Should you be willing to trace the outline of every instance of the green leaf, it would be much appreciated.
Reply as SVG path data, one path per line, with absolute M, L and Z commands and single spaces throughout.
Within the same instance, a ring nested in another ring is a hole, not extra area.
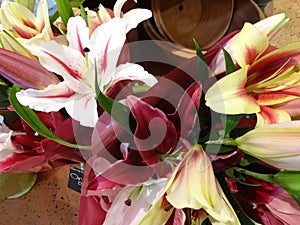
M 1 173 L 0 176 L 0 199 L 10 198 L 9 199 L 20 197 L 30 191 L 33 186 L 35 185 L 37 177 L 37 173 Z
M 69 0 L 56 0 L 56 4 L 58 9 L 59 15 L 60 15 L 62 20 L 65 25 L 67 25 L 67 23 L 70 17 L 73 17 L 74 15 L 72 8 L 72 7 Z
M 196 39 L 193 39 L 193 40 L 195 47 L 197 56 L 205 62 L 206 62 L 206 61 L 204 57 L 203 53 Z
M 274 182 L 276 183 L 288 192 L 288 193 L 297 198 L 300 199 L 300 171 L 283 171 L 276 173 L 274 176 Z
M 95 86 L 97 97 L 98 102 L 103 109 L 104 110 L 111 115 L 111 117 L 119 123 L 127 132 L 132 133 L 129 126 L 129 119 L 130 111 L 129 107 L 128 107 L 113 99 L 103 94 L 99 87 L 97 74 L 96 73 L 95 80 Z M 98 69 L 94 70 L 97 71 L 97 70 Z
M 241 118 L 242 118 L 246 115 L 242 114 L 236 115 L 231 115 L 221 114 L 220 118 L 223 126 L 225 129 L 225 134 L 224 134 L 225 136 L 229 134 L 238 124 Z
M 77 7 L 78 8 L 86 1 L 84 0 L 70 0 L 70 3 L 72 7 Z
M 52 24 L 57 20 L 55 19 L 59 18 L 59 13 L 57 10 L 54 14 L 49 17 L 50 23 Z
M 271 0 L 254 0 L 259 7 L 263 10 L 269 2 L 273 1 Z
M 236 69 L 233 61 L 229 53 L 222 47 L 223 52 L 225 60 L 226 69 L 226 73 L 227 75 L 236 71 Z
M 53 140 L 62 145 L 73 148 L 77 148 L 85 150 L 89 150 L 91 146 L 83 146 L 70 143 L 58 137 L 51 132 L 44 124 L 39 118 L 33 110 L 28 107 L 21 105 L 18 101 L 16 97 L 16 93 L 21 89 L 15 85 L 13 87 L 9 89 L 8 96 L 10 103 L 13 107 L 15 112 L 35 131 L 40 135 Z
M 203 83 L 207 80 L 208 76 L 208 74 L 209 70 L 204 56 L 200 47 L 198 43 L 194 38 L 193 40 L 195 45 L 197 57 L 196 60 L 196 75 L 198 76 L 195 78 Z
M 81 17 L 85 20 L 86 24 L 88 25 L 87 15 L 85 10 L 83 6 L 81 4 L 80 6 L 80 13 Z
M 256 163 L 260 161 L 256 158 L 247 154 L 245 154 L 242 160 L 239 165 L 244 167 L 254 163 Z

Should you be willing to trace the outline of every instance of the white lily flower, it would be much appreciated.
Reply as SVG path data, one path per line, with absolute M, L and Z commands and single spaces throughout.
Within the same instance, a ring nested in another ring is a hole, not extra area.
M 69 18 L 67 38 L 69 42 L 69 46 L 61 45 L 54 41 L 43 42 L 38 46 L 32 46 L 31 50 L 34 55 L 38 56 L 40 63 L 48 70 L 62 76 L 64 80 L 56 85 L 50 85 L 46 88 L 42 90 L 29 89 L 20 91 L 17 96 L 20 103 L 33 109 L 44 112 L 57 111 L 64 107 L 72 118 L 80 122 L 81 125 L 86 126 L 93 127 L 98 119 L 95 85 L 96 74 L 98 76 L 99 86 L 102 91 L 113 81 L 125 79 L 144 81 L 146 85 L 151 86 L 156 83 L 156 79 L 140 66 L 135 64 L 127 63 L 124 65 L 117 66 L 118 59 L 126 38 L 127 26 L 126 21 L 120 18 L 114 18 L 98 27 L 89 38 L 89 31 L 84 20 L 80 16 Z

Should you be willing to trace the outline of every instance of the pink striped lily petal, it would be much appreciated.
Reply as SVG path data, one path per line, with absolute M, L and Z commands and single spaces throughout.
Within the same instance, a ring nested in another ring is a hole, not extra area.
M 40 62 L 46 69 L 55 73 L 62 76 L 65 81 L 68 82 L 68 87 L 73 87 L 74 91 L 80 81 L 83 80 L 83 74 L 87 69 L 84 56 L 80 52 L 76 50 L 60 44 L 54 41 L 49 41 L 47 42 L 42 42 L 39 46 L 35 46 L 31 48 L 32 53 L 38 57 Z
M 88 126 L 93 127 L 98 119 L 97 108 L 95 97 L 93 94 L 88 95 L 84 95 L 77 93 L 72 90 L 67 86 L 66 82 L 62 82 L 56 85 L 50 85 L 46 88 L 42 90 L 36 90 L 32 89 L 22 90 L 18 92 L 16 96 L 18 100 L 21 104 L 29 107 L 38 111 L 48 112 L 53 111 L 57 111 L 65 107 L 70 116 L 76 120 L 80 121 L 83 126 Z
M 282 191 L 275 197 L 269 202 L 265 205 L 272 213 L 275 217 L 280 219 L 283 223 L 288 224 L 296 224 L 299 222 L 300 218 L 300 207 L 295 201 L 286 191 Z
M 51 84 L 55 84 L 59 83 L 59 79 L 52 73 L 47 70 L 43 67 L 42 67 L 40 63 L 32 59 L 26 57 L 22 55 L 0 48 L 0 71 L 1 75 L 13 83 L 24 89 L 29 88 L 42 89 L 46 87 Z
M 87 47 L 89 47 L 89 29 L 86 25 L 86 22 L 80 17 L 71 17 L 68 22 L 67 28 L 68 30 L 67 34 L 67 38 L 69 42 L 69 47 L 70 47 L 82 53 L 83 56 L 85 56 L 84 48 Z
M 90 39 L 90 44 L 91 56 L 95 58 L 98 66 L 98 74 L 103 80 L 101 83 L 100 88 L 107 84 L 107 80 L 111 81 L 111 76 L 114 72 L 116 68 L 118 59 L 122 48 L 125 42 L 126 38 L 126 26 L 125 21 L 119 18 L 113 18 L 108 22 L 103 24 L 96 29 L 92 35 Z

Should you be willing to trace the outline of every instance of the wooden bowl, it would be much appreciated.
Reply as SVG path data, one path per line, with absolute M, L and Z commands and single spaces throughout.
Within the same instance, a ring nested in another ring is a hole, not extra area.
M 152 0 L 152 9 L 155 22 L 161 34 L 164 38 L 172 40 L 173 42 L 181 45 L 189 49 L 194 49 L 193 39 L 196 39 L 203 50 L 207 49 L 221 39 L 226 32 L 229 26 L 233 12 L 233 0 L 170 0 L 166 1 L 160 0 Z
M 245 22 L 249 22 L 253 24 L 261 20 L 261 19 L 265 18 L 265 14 L 253 0 L 238 0 L 234 1 L 234 10 L 231 22 L 229 27 L 226 33 L 231 33 L 232 31 L 239 30 L 242 28 Z

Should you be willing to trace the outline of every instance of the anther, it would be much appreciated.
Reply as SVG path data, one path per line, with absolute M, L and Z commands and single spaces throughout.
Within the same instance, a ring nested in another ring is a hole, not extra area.
M 131 206 L 131 201 L 132 203 L 131 199 L 128 199 L 124 201 L 125 205 L 130 206 Z

